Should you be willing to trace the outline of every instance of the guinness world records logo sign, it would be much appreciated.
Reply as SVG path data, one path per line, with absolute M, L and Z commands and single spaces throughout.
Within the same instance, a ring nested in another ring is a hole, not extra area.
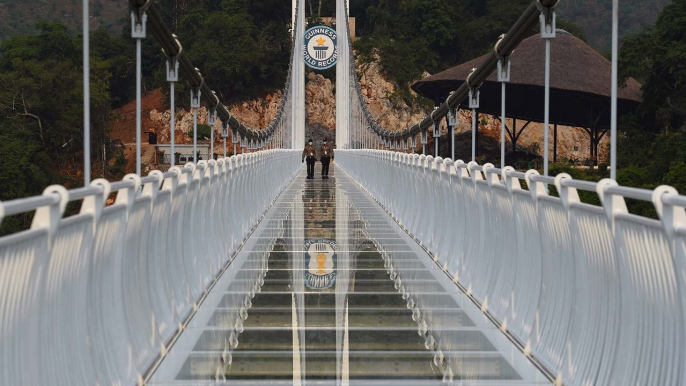
M 337 62 L 339 54 L 338 48 L 336 31 L 329 27 L 325 26 L 316 26 L 309 29 L 305 32 L 303 50 L 303 58 L 306 65 L 316 70 L 325 70 L 334 67 Z

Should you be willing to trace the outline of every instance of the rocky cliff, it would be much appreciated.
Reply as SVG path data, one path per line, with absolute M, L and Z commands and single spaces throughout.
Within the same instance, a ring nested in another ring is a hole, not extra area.
M 392 130 L 400 130 L 424 118 L 431 110 L 418 106 L 408 106 L 405 102 L 392 100 L 391 96 L 395 91 L 394 85 L 385 79 L 378 64 L 372 63 L 364 66 L 357 66 L 360 73 L 360 85 L 370 112 L 382 127 Z M 319 139 L 326 137 L 333 138 L 335 127 L 335 83 L 319 74 L 312 72 L 307 75 L 306 94 L 307 126 L 307 136 Z M 282 92 L 277 92 L 264 97 L 230 106 L 231 113 L 248 126 L 255 128 L 263 128 L 273 119 L 277 112 L 282 99 Z M 558 128 L 558 160 L 577 160 L 581 162 L 588 158 L 590 145 L 589 137 L 583 129 L 562 126 Z M 480 115 L 479 120 L 480 134 L 493 140 L 480 142 L 480 153 L 499 157 L 500 119 L 495 117 Z M 544 133 L 542 124 L 532 122 L 522 133 L 517 142 L 517 150 L 542 155 Z M 149 113 L 149 126 L 145 129 L 157 131 L 159 143 L 168 143 L 170 139 L 169 130 L 170 111 L 166 110 L 151 109 Z M 193 143 L 188 134 L 192 131 L 192 113 L 185 109 L 177 110 L 176 133 L 177 143 Z M 458 137 L 460 141 L 471 141 L 471 111 L 460 111 L 460 119 L 456 134 L 466 134 Z M 607 159 L 608 139 L 607 135 L 599 146 L 600 160 Z M 220 123 L 215 128 L 215 147 L 217 152 L 221 153 Z M 201 107 L 198 114 L 198 123 L 207 123 L 207 110 Z M 550 155 L 551 161 L 553 156 L 553 127 L 550 128 Z M 442 122 L 442 133 L 447 134 L 446 122 Z M 526 123 L 518 121 L 518 131 Z M 511 143 L 507 137 L 507 148 L 511 149 Z M 507 126 L 512 128 L 512 121 L 508 119 Z M 431 141 L 428 149 L 434 148 Z M 457 144 L 463 148 L 468 144 Z

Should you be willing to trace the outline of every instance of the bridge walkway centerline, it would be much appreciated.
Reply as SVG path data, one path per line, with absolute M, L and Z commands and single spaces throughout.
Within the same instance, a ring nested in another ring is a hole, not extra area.
M 438 267 L 431 258 L 383 209 L 346 174 L 332 166 L 331 179 L 321 180 L 318 167 L 313 180 L 307 180 L 303 169 L 280 196 L 209 294 L 177 341 L 150 379 L 149 385 L 262 384 L 435 384 L 456 383 L 514 385 L 551 384 L 548 380 L 480 311 Z

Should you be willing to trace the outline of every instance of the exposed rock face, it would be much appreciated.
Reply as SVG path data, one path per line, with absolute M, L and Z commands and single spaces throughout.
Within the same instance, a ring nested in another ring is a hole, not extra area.
M 239 106 L 231 108 L 231 114 L 248 127 L 257 128 L 262 128 L 267 126 L 276 115 L 280 102 L 281 93 L 278 93 L 274 96 L 270 95 L 263 99 L 254 100 L 243 103 Z M 175 131 L 175 143 L 180 144 L 192 144 L 193 118 L 192 110 L 181 109 L 176 112 Z M 170 110 L 159 111 L 154 109 L 150 111 L 150 119 L 152 128 L 158 133 L 158 143 L 169 143 L 171 139 L 170 130 Z M 219 154 L 223 152 L 223 140 L 221 137 L 221 127 L 222 123 L 220 119 L 214 127 L 215 141 L 215 152 Z M 206 106 L 198 109 L 198 124 L 207 124 L 208 119 Z M 232 150 L 230 135 L 226 145 Z
M 370 112 L 380 125 L 388 130 L 401 130 L 419 121 L 429 114 L 430 110 L 415 106 L 408 106 L 403 100 L 393 104 L 389 97 L 396 91 L 395 85 L 385 79 L 378 63 L 374 62 L 361 68 L 358 64 L 358 70 L 362 70 L 360 78 L 360 86 Z
M 332 137 L 335 130 L 336 122 L 335 82 L 325 78 L 321 75 L 310 71 L 307 77 L 305 93 L 306 103 L 306 122 L 307 128 L 305 137 L 312 136 L 317 133 L 321 133 L 320 129 L 324 128 L 330 131 Z
M 242 123 L 249 127 L 257 129 L 264 128 L 270 124 L 278 112 L 282 99 L 282 91 L 278 91 L 265 97 L 254 100 L 243 102 L 241 104 L 230 106 L 231 114 L 235 116 Z
M 429 114 L 431 110 L 418 106 L 409 106 L 403 101 L 391 101 L 391 95 L 396 91 L 394 85 L 386 80 L 377 62 L 358 67 L 361 89 L 370 112 L 380 125 L 389 130 L 401 130 L 419 121 Z M 335 83 L 314 72 L 310 72 L 307 77 L 306 96 L 307 138 L 312 137 L 319 143 L 324 137 L 335 138 Z M 249 127 L 258 128 L 265 128 L 277 114 L 282 98 L 282 91 L 266 96 L 266 97 L 244 102 L 230 107 L 231 114 Z M 557 160 L 577 160 L 582 162 L 589 157 L 590 149 L 589 136 L 583 129 L 563 126 L 558 126 Z M 518 138 L 517 151 L 532 151 L 539 155 L 543 155 L 543 125 L 539 123 L 531 123 Z M 480 149 L 487 144 L 496 144 L 499 155 L 500 127 L 500 119 L 480 114 L 479 126 L 480 134 L 491 138 L 496 141 L 480 141 Z M 150 128 L 158 132 L 158 142 L 166 143 L 170 141 L 169 128 L 170 112 L 153 109 L 150 113 Z M 181 108 L 176 115 L 176 143 L 193 143 L 189 134 L 192 130 L 192 112 Z M 471 132 L 471 111 L 460 111 L 459 125 L 456 130 L 457 134 Z M 600 160 L 608 159 L 609 136 L 605 135 L 599 147 Z M 215 151 L 222 152 L 221 123 L 215 125 Z M 203 106 L 198 113 L 198 123 L 207 123 L 207 111 Z M 549 141 L 551 162 L 553 157 L 553 128 L 551 124 Z M 447 126 L 444 119 L 441 124 L 443 135 L 447 134 Z M 518 121 L 516 129 L 520 130 L 526 122 Z M 508 153 L 511 147 L 510 138 L 506 136 Z M 426 149 L 433 149 L 433 139 L 431 139 Z M 508 128 L 512 128 L 512 119 L 507 119 Z M 472 136 L 460 136 L 461 141 Z M 493 149 L 484 149 L 489 154 Z
M 193 128 L 193 116 L 192 111 L 188 111 L 184 109 L 177 110 L 175 125 L 175 141 L 179 144 L 192 144 L 192 139 L 191 135 Z M 161 112 L 156 110 L 150 110 L 150 119 L 158 135 L 158 142 L 163 143 L 170 143 L 170 111 L 166 110 Z M 206 124 L 208 120 L 207 117 L 207 108 L 201 107 L 198 111 L 198 124 Z M 218 130 L 221 131 L 221 126 L 218 125 Z
M 430 110 L 417 107 L 411 107 L 403 102 L 394 105 L 387 97 L 395 91 L 395 86 L 384 78 L 377 63 L 373 63 L 364 69 L 360 81 L 362 90 L 370 112 L 381 126 L 389 130 L 401 130 L 418 122 L 429 114 Z M 558 131 L 557 157 L 558 161 L 567 160 L 578 160 L 582 162 L 590 156 L 590 140 L 588 135 L 582 128 L 559 126 Z M 542 123 L 531 123 L 521 134 L 517 141 L 517 150 L 521 151 L 532 150 L 539 155 L 543 155 L 544 132 Z M 479 134 L 495 139 L 495 141 L 479 141 L 479 149 L 476 153 L 489 152 L 488 145 L 493 143 L 497 146 L 499 155 L 501 123 L 500 119 L 480 114 L 479 119 Z M 471 111 L 461 110 L 459 114 L 459 123 L 456 129 L 456 134 L 471 132 Z M 608 152 L 609 136 L 605 135 L 598 148 L 600 159 L 604 160 L 608 158 Z M 550 152 L 549 157 L 552 162 L 553 156 L 553 127 L 551 124 L 549 139 Z M 442 119 L 441 126 L 441 134 L 445 136 L 448 132 L 447 123 Z M 512 147 L 510 139 L 506 133 L 506 148 L 508 152 Z M 518 131 L 527 123 L 519 120 L 516 125 Z M 433 149 L 433 141 L 431 137 L 426 149 Z M 510 130 L 513 126 L 511 119 L 507 119 L 507 126 Z M 471 135 L 458 137 L 462 139 L 467 138 L 471 141 Z M 467 146 L 471 150 L 471 143 Z

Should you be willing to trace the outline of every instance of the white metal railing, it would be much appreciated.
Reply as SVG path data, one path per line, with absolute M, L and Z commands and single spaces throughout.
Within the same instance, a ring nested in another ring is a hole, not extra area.
M 560 382 L 571 385 L 686 385 L 686 351 L 684 325 L 686 302 L 685 242 L 686 238 L 686 197 L 678 195 L 675 189 L 663 185 L 653 191 L 622 187 L 609 178 L 598 183 L 574 180 L 567 174 L 547 178 L 532 170 L 522 174 L 509 167 L 499 170 L 490 165 L 466 164 L 461 161 L 374 150 L 338 150 L 336 163 L 350 175 L 389 212 L 398 223 L 430 252 L 439 266 L 534 360 L 541 364 Z M 629 214 L 624 198 L 653 202 L 660 221 Z M 602 207 L 579 202 L 578 190 L 598 192 Z M 445 324 L 428 314 L 428 328 Z M 547 194 L 549 185 L 555 185 L 560 197 Z M 440 352 L 441 348 L 440 331 L 434 331 Z
M 141 380 L 145 371 L 161 356 L 165 355 L 168 344 L 185 325 L 210 286 L 300 167 L 296 150 L 269 150 L 174 168 L 166 173 L 155 171 L 142 178 L 132 174 L 115 183 L 97 179 L 88 187 L 69 191 L 61 186 L 49 186 L 42 196 L 0 203 L 0 221 L 5 216 L 36 210 L 31 229 L 0 238 L 0 385 L 131 385 Z M 63 218 L 67 202 L 83 200 L 79 215 Z M 116 192 L 115 203 L 106 207 L 106 199 Z

